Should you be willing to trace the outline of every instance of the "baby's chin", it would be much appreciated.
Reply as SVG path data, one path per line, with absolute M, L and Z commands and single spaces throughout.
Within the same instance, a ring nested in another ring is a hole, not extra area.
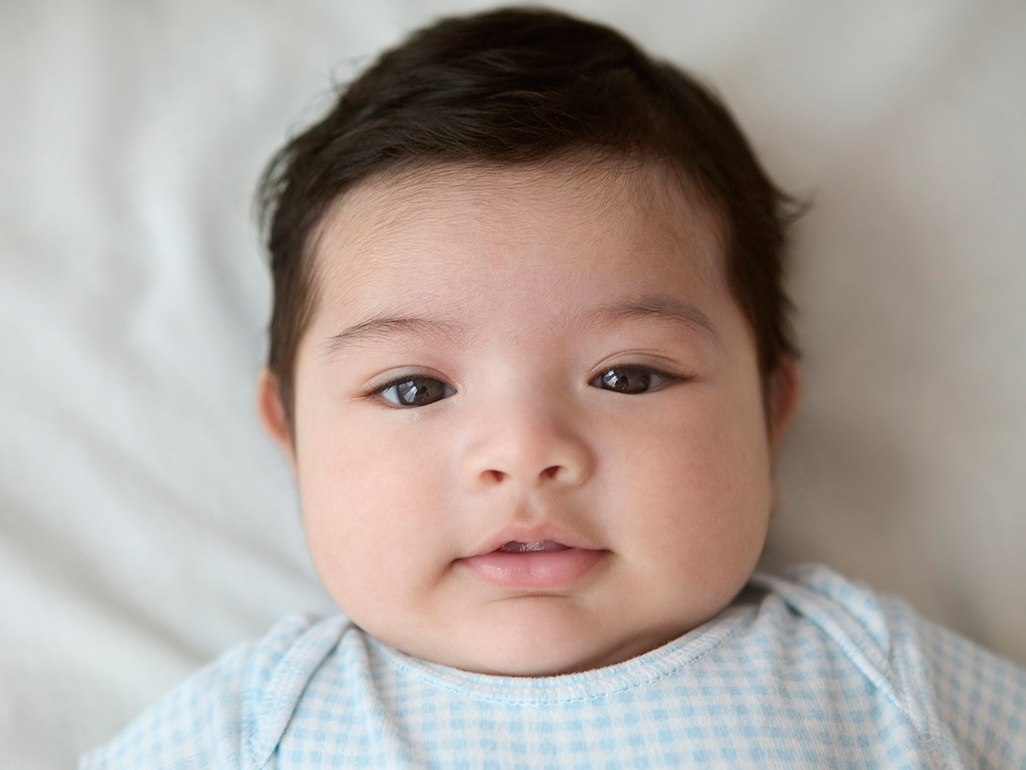
M 698 626 L 700 622 L 686 621 L 669 622 L 640 632 L 614 628 L 616 623 L 608 623 L 604 629 L 581 627 L 558 623 L 524 624 L 459 629 L 434 643 L 427 639 L 397 639 L 379 638 L 404 652 L 434 663 L 473 673 L 495 676 L 518 677 L 547 677 L 579 673 L 619 664 L 659 648 Z

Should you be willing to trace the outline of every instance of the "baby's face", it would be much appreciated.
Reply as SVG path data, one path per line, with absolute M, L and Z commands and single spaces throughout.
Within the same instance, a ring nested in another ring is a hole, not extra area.
M 549 675 L 608 665 L 644 653 L 701 624 L 725 607 L 748 579 L 763 545 L 772 501 L 769 433 L 763 407 L 753 337 L 727 286 L 722 249 L 713 218 L 651 170 L 616 173 L 551 166 L 498 170 L 444 167 L 366 183 L 330 210 L 316 241 L 316 311 L 300 346 L 296 363 L 294 453 L 280 422 L 269 421 L 294 462 L 312 560 L 329 593 L 358 626 L 407 653 L 466 670 L 511 675 Z M 265 406 L 274 397 L 265 383 Z

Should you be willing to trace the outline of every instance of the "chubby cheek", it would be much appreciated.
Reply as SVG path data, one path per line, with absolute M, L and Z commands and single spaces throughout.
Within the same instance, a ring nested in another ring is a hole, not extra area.
M 690 595 L 707 595 L 714 602 L 729 598 L 747 578 L 763 546 L 773 497 L 767 439 L 762 423 L 761 406 L 738 413 L 736 400 L 733 404 L 710 398 L 701 407 L 681 411 L 680 419 L 650 426 L 623 454 L 618 463 L 629 479 L 619 488 L 631 491 L 635 501 L 621 525 L 624 539 L 652 555 L 647 568 L 652 579 L 685 587 Z
M 442 523 L 432 523 L 430 513 L 445 509 L 441 501 L 432 498 L 436 493 L 424 480 L 438 477 L 427 458 L 404 456 L 400 444 L 366 440 L 358 432 L 342 431 L 350 440 L 342 442 L 332 439 L 308 442 L 299 464 L 299 484 L 304 524 L 308 545 L 315 568 L 333 599 L 356 619 L 362 607 L 396 606 L 432 579 L 431 569 L 443 555 Z

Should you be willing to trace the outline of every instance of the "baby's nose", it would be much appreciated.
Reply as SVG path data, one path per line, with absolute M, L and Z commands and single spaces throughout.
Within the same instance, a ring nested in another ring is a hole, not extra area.
M 467 481 L 476 485 L 492 486 L 507 483 L 515 483 L 530 487 L 547 485 L 576 486 L 588 479 L 594 466 L 594 455 L 584 435 L 573 425 L 569 415 L 562 413 L 552 406 L 535 402 L 514 408 L 507 407 L 484 416 L 464 459 L 464 471 Z

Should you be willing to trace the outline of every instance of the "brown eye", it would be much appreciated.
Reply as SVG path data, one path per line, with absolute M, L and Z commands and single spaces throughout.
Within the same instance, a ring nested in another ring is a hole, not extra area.
M 594 387 L 625 394 L 638 394 L 648 392 L 665 384 L 674 378 L 646 368 L 636 367 L 617 367 L 605 371 L 594 378 L 591 383 Z
M 436 379 L 424 377 L 412 377 L 405 380 L 394 382 L 383 387 L 378 392 L 385 400 L 397 406 L 404 407 L 418 407 L 428 405 L 453 395 L 455 391 L 450 385 Z

